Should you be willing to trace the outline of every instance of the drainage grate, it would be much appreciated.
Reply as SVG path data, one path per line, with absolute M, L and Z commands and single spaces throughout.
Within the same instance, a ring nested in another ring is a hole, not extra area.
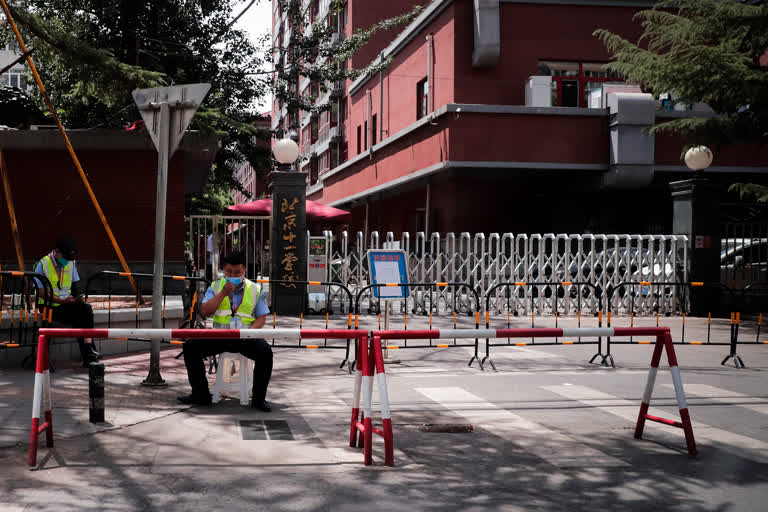
M 419 428 L 419 432 L 432 433 L 469 433 L 473 432 L 477 429 L 474 425 L 458 424 L 425 424 Z
M 293 440 L 294 437 L 286 420 L 240 420 L 239 423 L 243 440 Z

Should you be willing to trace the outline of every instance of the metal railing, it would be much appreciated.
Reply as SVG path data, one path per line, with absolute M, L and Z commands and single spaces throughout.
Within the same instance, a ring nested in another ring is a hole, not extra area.
M 42 327 L 51 326 L 53 309 L 52 305 L 53 289 L 49 280 L 43 275 L 32 272 L 18 271 L 0 271 L 0 350 L 4 350 L 23 347 L 35 347 L 38 329 Z M 29 354 L 21 364 L 25 364 L 33 354 Z M 42 297 L 38 290 L 42 288 L 45 293 Z
M 148 282 L 152 283 L 153 275 L 146 273 L 133 273 L 109 271 L 101 271 L 89 277 L 86 282 L 85 293 L 85 300 L 88 301 L 91 297 L 96 282 L 103 279 L 104 285 L 107 314 L 107 328 L 111 328 L 113 308 L 113 280 L 117 278 L 125 278 L 132 277 L 136 283 L 136 290 L 134 295 L 133 306 L 136 328 L 140 327 L 140 308 L 148 305 L 143 297 L 152 295 L 141 294 L 142 289 L 141 284 Z M 197 328 L 202 327 L 202 317 L 200 310 L 205 291 L 210 285 L 210 281 L 203 277 L 163 275 L 164 282 L 179 282 L 184 283 L 184 288 L 181 293 L 184 315 L 181 325 L 191 328 Z M 163 291 L 162 324 L 165 328 L 168 290 L 164 284 Z

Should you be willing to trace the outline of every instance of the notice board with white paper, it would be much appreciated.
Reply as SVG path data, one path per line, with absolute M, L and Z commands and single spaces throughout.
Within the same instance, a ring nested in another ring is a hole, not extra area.
M 368 251 L 368 260 L 371 279 L 370 284 L 390 285 L 395 283 L 404 284 L 409 284 L 407 264 L 407 256 L 403 250 L 383 249 L 372 249 Z M 379 299 L 400 299 L 407 298 L 409 294 L 409 287 L 405 286 L 378 286 L 372 288 L 374 298 Z

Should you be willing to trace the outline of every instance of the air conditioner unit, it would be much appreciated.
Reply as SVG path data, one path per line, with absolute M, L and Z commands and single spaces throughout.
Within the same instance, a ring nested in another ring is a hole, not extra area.
M 540 107 L 552 107 L 551 98 L 551 76 L 530 76 L 526 83 L 525 90 L 525 106 Z

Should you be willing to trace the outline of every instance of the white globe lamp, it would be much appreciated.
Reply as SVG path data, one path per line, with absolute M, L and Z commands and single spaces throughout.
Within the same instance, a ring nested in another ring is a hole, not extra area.
M 296 142 L 289 138 L 283 138 L 274 143 L 273 149 L 273 153 L 276 159 L 280 164 L 287 165 L 291 164 L 296 161 L 299 155 L 299 148 Z
M 713 154 L 711 150 L 705 146 L 696 146 L 691 148 L 685 153 L 684 160 L 687 167 L 693 171 L 700 171 L 709 167 L 713 160 Z

